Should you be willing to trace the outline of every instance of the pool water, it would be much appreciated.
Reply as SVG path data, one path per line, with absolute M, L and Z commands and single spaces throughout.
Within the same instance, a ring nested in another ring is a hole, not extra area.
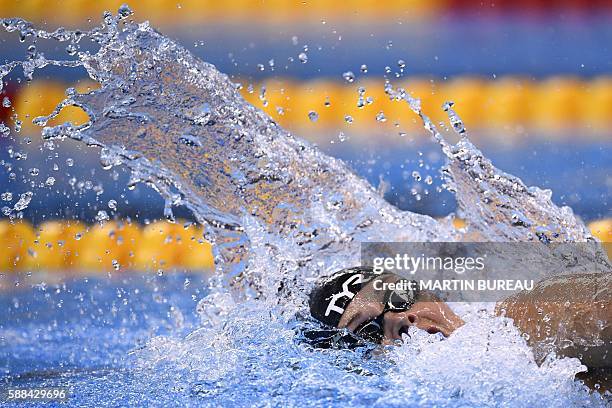
M 177 273 L 170 276 L 114 274 L 93 279 L 75 277 L 60 284 L 21 284 L 0 300 L 7 311 L 0 319 L 2 346 L 0 357 L 4 386 L 67 386 L 73 390 L 69 406 L 431 406 L 447 407 L 482 406 L 605 406 L 605 402 L 573 377 L 586 369 L 577 359 L 550 357 L 538 367 L 525 340 L 509 320 L 491 315 L 492 304 L 452 305 L 466 323 L 447 339 L 411 328 L 398 346 L 379 350 L 370 345 L 356 350 L 317 350 L 302 342 L 298 331 L 310 325 L 305 299 L 316 278 L 359 263 L 361 242 L 392 241 L 460 241 L 464 232 L 454 229 L 450 219 L 439 220 L 393 207 L 366 181 L 349 171 L 347 165 L 283 130 L 265 114 L 244 101 L 228 77 L 146 24 L 131 23 L 129 7 L 122 6 L 117 17 L 107 13 L 100 28 L 84 34 L 101 47 L 96 53 L 79 53 L 71 60 L 49 60 L 40 55 L 0 66 L 1 77 L 20 67 L 27 79 L 44 66 L 84 67 L 101 89 L 81 94 L 70 88 L 56 112 L 35 118 L 49 149 L 67 138 L 99 150 L 102 168 L 125 166 L 131 173 L 128 188 L 142 182 L 153 187 L 164 199 L 164 217 L 174 220 L 173 207 L 185 206 L 205 229 L 205 237 L 213 246 L 216 274 L 210 285 L 204 278 Z M 445 158 L 444 177 L 468 226 L 483 241 L 573 242 L 590 239 L 590 232 L 570 208 L 554 205 L 551 191 L 525 185 L 521 180 L 500 170 L 466 137 L 464 126 L 449 104 L 445 109 L 452 127 L 441 133 L 414 97 L 390 84 L 384 89 L 411 114 L 418 116 Z M 84 33 L 36 30 L 25 21 L 3 20 L 5 29 L 23 36 L 72 43 Z M 48 125 L 64 106 L 79 106 L 91 119 L 82 125 Z M 25 203 L 8 210 L 10 215 L 28 205 L 33 192 Z M 451 132 L 460 139 L 455 145 L 445 138 Z
M 0 317 L 0 368 L 2 372 L 2 387 L 15 386 L 69 386 L 73 390 L 70 405 L 78 406 L 99 403 L 103 400 L 110 405 L 126 405 L 135 398 L 142 403 L 147 400 L 162 402 L 164 393 L 157 390 L 148 390 L 141 388 L 143 384 L 134 380 L 138 373 L 133 370 L 129 351 L 142 347 L 152 336 L 182 336 L 193 330 L 198 321 L 195 311 L 195 304 L 206 292 L 206 277 L 202 275 L 177 274 L 167 276 L 127 274 L 110 279 L 106 276 L 87 278 L 69 278 L 61 284 L 36 284 L 0 295 L 0 305 L 4 312 Z M 47 280 L 44 276 L 30 278 L 34 282 Z M 1 279 L 6 280 L 16 279 L 9 275 Z
M 380 355 L 370 348 L 356 350 L 315 350 L 300 342 L 295 330 L 296 320 L 282 309 L 253 300 L 233 306 L 221 295 L 211 297 L 226 311 L 220 324 L 202 324 L 195 304 L 208 293 L 206 276 L 176 273 L 167 276 L 127 274 L 113 277 L 67 278 L 62 284 L 39 284 L 45 277 L 31 277 L 12 292 L 1 295 L 0 304 L 5 312 L 0 318 L 0 361 L 2 372 L 1 387 L 68 387 L 72 394 L 66 406 L 417 406 L 433 404 L 439 406 L 553 406 L 560 402 L 575 406 L 605 404 L 596 395 L 590 394 L 582 384 L 572 380 L 574 372 L 580 371 L 580 363 L 574 359 L 555 360 L 540 367 L 536 366 L 524 341 L 512 326 L 483 312 L 477 315 L 461 313 L 468 323 L 448 340 L 414 330 L 403 345 Z M 16 279 L 11 275 L 2 277 L 6 282 Z

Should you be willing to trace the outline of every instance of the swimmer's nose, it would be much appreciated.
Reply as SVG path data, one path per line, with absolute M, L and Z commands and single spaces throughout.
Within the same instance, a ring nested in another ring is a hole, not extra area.
M 384 330 L 385 337 L 390 340 L 394 340 L 401 339 L 403 334 L 407 334 L 410 326 L 415 326 L 419 327 L 419 317 L 416 313 L 403 312 L 399 313 L 385 313 Z
M 400 338 L 404 334 L 408 334 L 408 331 L 409 327 L 416 324 L 418 320 L 418 316 L 416 314 L 412 313 L 408 313 L 406 317 L 402 323 L 404 323 L 405 324 L 400 327 L 398 334 Z
M 418 318 L 418 316 L 414 313 L 408 313 L 407 318 L 411 324 L 415 324 L 417 322 Z

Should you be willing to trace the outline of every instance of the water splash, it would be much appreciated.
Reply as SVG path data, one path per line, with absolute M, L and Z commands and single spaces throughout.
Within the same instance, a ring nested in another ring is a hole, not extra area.
M 22 39 L 51 39 L 76 46 L 85 37 L 99 45 L 97 52 L 78 52 L 73 60 L 50 60 L 30 45 L 26 59 L 0 66 L 1 79 L 19 65 L 28 79 L 43 66 L 83 67 L 100 88 L 83 94 L 69 87 L 65 97 L 49 115 L 35 118 L 45 139 L 70 138 L 101 148 L 101 163 L 106 169 L 123 164 L 131 170 L 130 187 L 142 181 L 157 190 L 166 200 L 164 214 L 169 221 L 174 222 L 173 206 L 182 205 L 191 210 L 198 221 L 209 226 L 206 238 L 214 244 L 218 286 L 224 288 L 229 283 L 250 295 L 274 294 L 290 280 L 302 281 L 358 262 L 359 243 L 369 241 L 452 241 L 462 239 L 493 241 L 539 241 L 543 243 L 591 240 L 587 229 L 568 207 L 559 208 L 552 203 L 550 191 L 525 186 L 521 180 L 499 170 L 468 140 L 464 125 L 449 103 L 444 106 L 453 128 L 462 138 L 456 145 L 450 144 L 421 109 L 420 101 L 387 82 L 384 91 L 395 101 L 406 101 L 448 157 L 443 171 L 449 189 L 456 193 L 460 214 L 469 222 L 466 234 L 453 230 L 449 218 L 441 223 L 423 215 L 400 211 L 383 200 L 380 193 L 354 174 L 341 162 L 325 155 L 304 141 L 289 134 L 263 113 L 244 101 L 229 78 L 144 23 L 137 24 L 127 19 L 132 15 L 124 9 L 116 16 L 105 12 L 103 24 L 87 32 L 59 29 L 52 32 L 37 29 L 22 19 L 2 19 L 2 25 L 9 32 L 17 31 Z M 90 119 L 81 125 L 69 123 L 47 126 L 67 106 L 82 108 Z M 273 259 L 271 269 L 261 270 L 262 259 Z M 253 249 L 261 246 L 261 254 Z
M 556 242 L 580 242 L 594 239 L 587 228 L 568 206 L 558 207 L 552 201 L 552 192 L 535 187 L 528 187 L 518 178 L 497 169 L 483 153 L 471 143 L 462 121 L 452 108 L 453 103 L 446 102 L 443 107 L 448 115 L 452 128 L 461 138 L 454 146 L 444 138 L 435 125 L 422 110 L 420 101 L 401 88 L 394 90 L 390 83 L 386 83 L 385 91 L 392 99 L 406 101 L 410 107 L 422 120 L 425 128 L 439 144 L 447 158 L 446 164 L 442 170 L 449 190 L 455 193 L 458 204 L 458 213 L 467 221 L 468 229 L 465 239 L 484 241 L 540 241 L 545 243 Z
M 183 48 L 155 31 L 147 23 L 137 24 L 106 14 L 103 26 L 85 34 L 101 46 L 96 53 L 80 52 L 76 61 L 48 61 L 41 56 L 39 65 L 84 66 L 91 78 L 100 83 L 100 89 L 83 94 L 71 91 L 50 115 L 35 119 L 46 139 L 69 137 L 102 148 L 101 158 L 104 168 L 124 164 L 132 170 L 132 183 L 144 182 L 152 186 L 174 205 L 183 205 L 191 210 L 199 222 L 210 226 L 207 238 L 215 244 L 216 265 L 222 282 L 244 282 L 261 292 L 260 278 L 247 258 L 252 241 L 265 234 L 275 237 L 266 241 L 271 249 L 283 242 L 291 246 L 295 264 L 305 264 L 317 254 L 317 267 L 300 268 L 306 277 L 328 272 L 346 263 L 358 263 L 359 242 L 384 239 L 405 240 L 456 240 L 458 236 L 448 223 L 440 223 L 427 216 L 402 212 L 385 202 L 370 185 L 357 177 L 340 161 L 327 156 L 303 141 L 290 135 L 263 113 L 245 102 L 230 79 L 210 65 L 195 58 Z M 74 41 L 75 32 L 41 33 L 20 19 L 3 21 L 9 31 L 18 29 L 24 37 L 54 38 L 60 41 Z M 78 106 L 87 113 L 90 120 L 78 127 L 68 122 L 55 126 L 45 126 L 67 106 Z M 286 276 L 286 271 L 281 268 L 274 276 Z M 7 72 L 18 63 L 1 68 Z M 253 224 L 258 231 L 245 231 Z
M 398 362 L 397 370 L 390 374 L 391 381 L 412 394 L 426 395 L 428 405 L 439 406 L 453 406 L 449 401 L 460 399 L 466 406 L 503 406 L 512 400 L 511 406 L 547 407 L 564 405 L 577 406 L 598 405 L 597 397 L 588 395 L 580 385 L 573 382 L 572 377 L 585 369 L 577 359 L 556 359 L 553 354 L 540 366 L 535 364 L 525 340 L 509 320 L 482 315 L 473 317 L 448 340 L 443 341 L 411 327 L 403 347 L 392 349 L 393 359 Z M 413 364 L 398 364 L 408 360 Z M 419 390 L 424 386 L 426 394 Z M 466 372 L 471 374 L 468 378 Z
M 130 22 L 131 10 L 123 6 L 117 17 L 105 12 L 103 24 L 89 31 L 41 31 L 22 19 L 2 19 L 1 24 L 9 32 L 18 32 L 22 41 L 46 39 L 67 43 L 73 60 L 50 60 L 30 46 L 27 58 L 0 66 L 0 81 L 18 66 L 30 80 L 37 69 L 47 66 L 83 67 L 100 88 L 83 94 L 69 88 L 64 99 L 51 114 L 34 119 L 45 139 L 71 138 L 101 149 L 101 165 L 106 168 L 125 164 L 132 172 L 130 184 L 144 182 L 156 189 L 166 200 L 165 216 L 173 222 L 172 206 L 183 205 L 192 211 L 197 221 L 208 226 L 206 238 L 214 244 L 216 272 L 212 293 L 198 304 L 203 326 L 181 341 L 161 336 L 151 340 L 146 348 L 133 353 L 138 366 L 160 381 L 170 373 L 178 387 L 203 401 L 212 396 L 217 401 L 234 401 L 249 390 L 264 402 L 290 403 L 293 394 L 301 401 L 332 398 L 347 404 L 368 405 L 387 403 L 422 404 L 434 401 L 441 406 L 484 402 L 493 405 L 522 394 L 538 396 L 537 405 L 599 403 L 571 379 L 582 368 L 572 359 L 539 368 L 518 334 L 499 329 L 500 335 L 490 336 L 491 327 L 502 324 L 503 318 L 478 319 L 447 343 L 416 333 L 392 353 L 392 360 L 344 351 L 313 352 L 295 340 L 295 330 L 304 323 L 297 317 L 303 310 L 303 294 L 315 277 L 359 262 L 359 243 L 370 241 L 452 241 L 468 239 L 549 243 L 592 239 L 587 229 L 568 207 L 558 208 L 551 202 L 550 192 L 526 186 L 519 179 L 498 170 L 467 138 L 465 128 L 449 105 L 447 109 L 452 127 L 462 136 L 456 146 L 448 142 L 421 109 L 419 101 L 388 83 L 384 89 L 395 102 L 407 102 L 448 157 L 444 172 L 448 187 L 456 193 L 461 215 L 468 221 L 467 233 L 454 230 L 450 218 L 440 222 L 423 215 L 400 211 L 383 200 L 380 194 L 341 163 L 285 131 L 262 112 L 246 103 L 228 77 L 147 25 Z M 460 376 L 476 376 L 485 367 L 496 367 L 505 358 L 510 345 L 516 358 L 508 361 L 494 383 L 459 384 Z M 83 124 L 46 125 L 67 106 L 80 107 L 90 118 Z M 461 358 L 455 366 L 430 364 L 430 358 L 445 360 L 452 347 L 476 356 L 470 361 Z M 75 51 L 83 37 L 99 45 L 97 52 Z M 567 392 L 542 394 L 553 384 L 571 385 Z M 490 339 L 488 354 L 482 352 L 482 340 Z M 533 381 L 514 383 L 517 373 Z M 346 72 L 343 79 L 352 83 L 355 74 Z M 246 375 L 253 384 L 248 388 L 243 384 Z M 233 296 L 225 290 L 229 285 L 235 289 Z

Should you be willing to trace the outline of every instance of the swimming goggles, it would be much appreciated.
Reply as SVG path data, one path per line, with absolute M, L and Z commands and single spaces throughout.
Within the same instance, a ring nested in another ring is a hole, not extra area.
M 400 286 L 402 289 L 387 290 L 384 298 L 384 308 L 381 314 L 372 319 L 365 322 L 356 328 L 354 333 L 365 340 L 377 343 L 380 343 L 384 337 L 384 315 L 388 312 L 403 312 L 409 310 L 414 304 L 418 295 L 418 291 L 410 289 L 411 285 L 416 288 L 416 282 L 402 279 L 397 282 L 405 284 Z

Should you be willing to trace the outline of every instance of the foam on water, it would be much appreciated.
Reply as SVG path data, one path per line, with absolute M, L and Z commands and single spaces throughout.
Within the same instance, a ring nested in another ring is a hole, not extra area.
M 69 88 L 66 99 L 48 116 L 35 119 L 46 139 L 71 138 L 101 148 L 101 163 L 106 168 L 125 164 L 132 172 L 131 183 L 144 182 L 154 187 L 166 200 L 166 217 L 173 222 L 172 206 L 186 206 L 207 229 L 206 238 L 214 243 L 216 273 L 211 293 L 198 304 L 203 326 L 184 339 L 161 337 L 151 339 L 147 347 L 132 352 L 142 389 L 192 395 L 197 403 L 251 405 L 319 405 L 333 402 L 369 406 L 420 404 L 497 406 L 517 404 L 538 406 L 604 404 L 572 378 L 585 368 L 575 359 L 552 359 L 538 367 L 526 343 L 507 320 L 473 313 L 475 306 L 466 307 L 468 323 L 447 340 L 413 330 L 402 345 L 380 356 L 371 350 L 349 351 L 336 350 L 314 351 L 296 339 L 296 330 L 305 324 L 304 294 L 317 276 L 359 263 L 359 243 L 370 241 L 455 241 L 465 239 L 492 241 L 533 241 L 544 248 L 552 242 L 583 241 L 593 238 L 571 209 L 554 206 L 549 191 L 525 186 L 520 180 L 497 169 L 465 136 L 465 128 L 450 106 L 446 106 L 452 127 L 463 137 L 455 146 L 448 142 L 421 110 L 418 101 L 388 84 L 386 90 L 390 97 L 416 112 L 448 158 L 444 172 L 450 189 L 455 191 L 462 216 L 469 222 L 466 232 L 453 229 L 450 217 L 440 222 L 423 215 L 401 211 L 384 201 L 376 190 L 352 173 L 343 162 L 327 156 L 306 142 L 286 132 L 262 112 L 246 103 L 230 79 L 145 23 L 132 23 L 130 9 L 122 6 L 117 17 L 107 13 L 101 26 L 89 31 L 43 31 L 20 19 L 2 19 L 5 30 L 19 32 L 24 41 L 53 40 L 68 43 L 72 60 L 49 60 L 32 46 L 26 59 L 0 66 L 0 79 L 20 65 L 27 80 L 43 66 L 84 67 L 101 88 L 82 94 Z M 46 126 L 65 106 L 79 106 L 89 115 L 89 122 L 79 126 L 68 123 Z M 100 45 L 96 52 L 73 52 L 84 38 Z

